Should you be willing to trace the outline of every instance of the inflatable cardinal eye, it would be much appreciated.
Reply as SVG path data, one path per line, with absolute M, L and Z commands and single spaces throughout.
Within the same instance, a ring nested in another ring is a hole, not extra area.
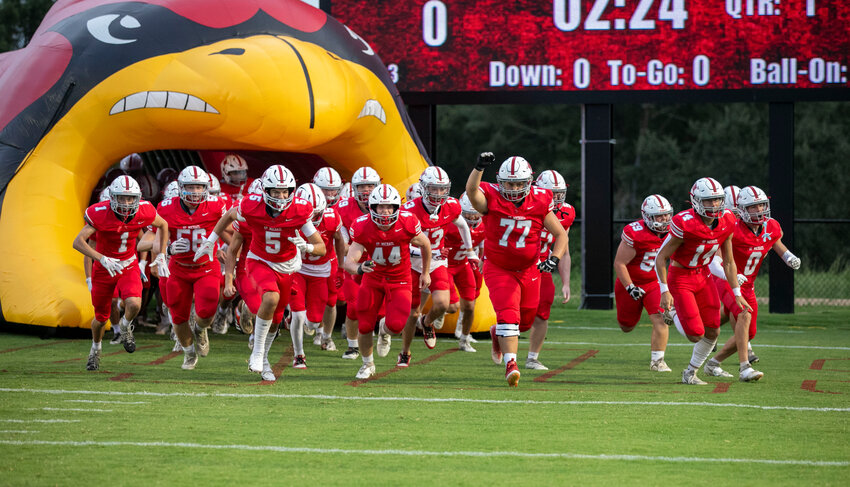
M 129 15 L 108 14 L 96 17 L 88 21 L 86 26 L 90 34 L 96 39 L 101 42 L 109 44 L 128 44 L 136 41 L 138 39 L 126 39 L 113 36 L 110 32 L 110 26 L 112 26 L 115 20 L 121 17 L 118 24 L 126 29 L 135 29 L 142 26 L 137 19 Z

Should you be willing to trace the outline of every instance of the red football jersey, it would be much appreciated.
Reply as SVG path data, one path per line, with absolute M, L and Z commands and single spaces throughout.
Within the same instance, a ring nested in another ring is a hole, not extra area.
M 248 190 L 253 180 L 252 178 L 248 178 L 244 184 L 238 186 L 227 183 L 223 181 L 220 182 L 221 190 L 221 195 L 223 195 L 230 200 L 232 205 L 237 205 L 243 198 L 248 196 Z
M 439 251 L 443 246 L 443 242 L 449 226 L 457 228 L 452 223 L 461 215 L 461 209 L 459 201 L 457 199 L 450 197 L 442 204 L 435 218 L 432 219 L 432 214 L 428 212 L 421 197 L 418 197 L 404 204 L 403 208 L 416 216 L 419 220 L 423 231 L 430 240 L 432 251 Z
M 410 241 L 422 232 L 419 220 L 413 214 L 402 210 L 395 224 L 387 231 L 382 230 L 374 223 L 369 215 L 363 215 L 354 222 L 351 229 L 352 242 L 360 243 L 365 249 L 364 255 L 376 263 L 374 273 L 375 277 L 382 277 L 394 280 L 407 281 L 411 274 L 410 251 Z
M 694 268 L 706 266 L 710 263 L 715 253 L 734 230 L 736 220 L 731 211 L 727 210 L 716 220 L 714 228 L 707 226 L 702 219 L 692 208 L 681 212 L 674 216 L 670 225 L 670 234 L 685 241 L 676 249 L 671 258 L 686 268 Z
M 563 228 L 568 231 L 575 219 L 575 211 L 574 207 L 564 202 L 560 208 L 553 210 L 555 215 L 559 220 Z M 554 236 L 544 227 L 541 233 L 541 249 L 539 257 L 539 260 L 543 261 L 549 258 L 551 246 L 554 242 Z
M 348 230 L 350 230 L 355 220 L 364 215 L 369 215 L 368 209 L 365 213 L 360 209 L 357 201 L 353 196 L 339 201 L 337 205 L 337 210 L 341 219 L 342 226 Z
M 749 279 L 740 287 L 752 289 L 762 263 L 775 242 L 781 239 L 783 234 L 780 224 L 775 219 L 770 219 L 758 227 L 759 233 L 754 233 L 743 221 L 738 220 L 734 230 L 732 241 L 734 259 L 739 273 L 744 275 Z
M 480 188 L 487 200 L 488 212 L 482 216 L 485 227 L 485 258 L 489 260 L 502 269 L 514 271 L 524 270 L 537 264 L 538 260 L 543 222 L 546 216 L 553 208 L 552 192 L 532 186 L 530 192 L 518 206 L 502 197 L 496 184 L 482 182 Z
M 303 262 L 304 264 L 315 265 L 322 265 L 336 258 L 334 243 L 334 235 L 341 227 L 341 220 L 336 211 L 331 207 L 327 207 L 323 214 L 322 222 L 316 228 L 322 238 L 326 248 L 326 253 L 322 256 L 317 256 L 308 254 Z
M 244 265 L 247 254 L 250 248 L 252 239 L 252 235 L 250 229 L 247 225 L 243 228 L 242 223 L 237 220 L 232 223 L 232 225 L 234 230 L 242 235 L 243 241 L 238 258 L 239 264 Z
M 278 217 L 271 217 L 268 213 L 262 196 L 252 194 L 242 199 L 239 204 L 237 216 L 244 220 L 245 226 L 249 227 L 252 237 L 250 251 L 260 258 L 270 262 L 285 262 L 291 260 L 296 255 L 297 249 L 287 238 L 295 236 L 300 228 L 311 219 L 313 208 L 308 201 L 295 197 L 287 208 Z
M 106 200 L 90 206 L 86 209 L 84 217 L 87 223 L 96 229 L 96 251 L 106 256 L 123 261 L 132 258 L 136 253 L 136 242 L 140 230 L 152 224 L 157 215 L 156 210 L 150 202 L 144 200 L 140 201 L 139 207 L 135 215 L 127 222 L 120 220 L 110 208 L 110 201 Z
M 657 281 L 655 266 L 656 256 L 667 234 L 666 232 L 660 236 L 647 228 L 643 220 L 638 220 L 625 226 L 621 235 L 621 239 L 625 244 L 634 249 L 636 254 L 632 260 L 625 265 L 634 284 L 639 285 Z
M 192 251 L 173 255 L 172 258 L 179 262 L 189 265 L 195 264 L 194 259 L 194 253 L 199 248 L 201 244 L 212 231 L 219 220 L 227 210 L 224 201 L 214 196 L 210 196 L 207 200 L 198 205 L 194 213 L 190 214 L 182 207 L 180 197 L 175 197 L 161 202 L 157 210 L 160 215 L 168 224 L 170 241 L 173 242 L 181 238 L 189 239 Z
M 466 250 L 461 252 L 460 249 L 463 244 L 459 230 L 454 224 L 447 227 L 445 239 L 445 244 L 448 250 L 448 267 L 455 267 L 467 264 L 468 259 Z M 485 235 L 484 224 L 480 223 L 476 228 L 470 228 L 473 248 L 477 248 L 483 240 Z

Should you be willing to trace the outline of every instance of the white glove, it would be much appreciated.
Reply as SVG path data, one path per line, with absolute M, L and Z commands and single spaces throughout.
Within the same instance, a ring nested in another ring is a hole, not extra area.
M 102 256 L 99 262 L 105 269 L 109 274 L 112 277 L 123 272 L 123 266 L 119 260 L 117 259 L 105 256 Z
M 632 283 L 627 286 L 626 290 L 632 298 L 636 301 L 640 300 L 646 293 L 641 287 L 636 286 Z
M 170 273 L 166 259 L 165 254 L 161 253 L 151 262 L 150 267 L 157 267 L 157 274 L 162 278 L 166 278 L 170 276 Z
M 296 235 L 296 236 L 288 238 L 289 241 L 294 244 L 299 251 L 303 254 L 311 253 L 314 247 L 313 245 L 308 243 L 300 236 Z
M 460 249 L 466 251 L 467 257 L 469 261 L 474 263 L 478 263 L 480 259 L 475 251 L 475 250 L 467 248 L 465 245 L 462 245 Z
M 205 256 L 208 256 L 209 260 L 213 261 L 214 240 L 204 239 L 195 253 L 193 261 L 196 262 Z
M 147 261 L 143 260 L 139 260 L 139 266 L 141 278 L 143 282 L 147 282 L 148 280 L 147 275 L 146 277 L 145 266 L 147 265 Z
M 86 278 L 86 281 L 89 292 L 91 292 L 92 288 L 92 279 L 93 278 L 90 277 Z
M 801 260 L 789 251 L 786 251 L 782 257 L 785 262 L 788 266 L 794 270 L 798 270 L 801 265 Z
M 171 255 L 189 252 L 191 248 L 191 244 L 189 240 L 185 238 L 180 238 L 173 242 L 169 246 L 169 251 Z
M 741 286 L 748 281 L 747 277 L 745 275 L 741 274 L 737 274 L 737 279 L 739 286 Z

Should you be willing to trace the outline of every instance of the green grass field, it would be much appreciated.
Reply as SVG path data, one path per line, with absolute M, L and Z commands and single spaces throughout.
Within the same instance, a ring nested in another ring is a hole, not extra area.
M 673 330 L 666 357 L 674 373 L 649 372 L 648 320 L 630 334 L 619 332 L 613 311 L 554 310 L 547 343 L 540 358 L 551 371 L 525 371 L 517 389 L 507 388 L 502 368 L 489 359 L 489 343 L 482 340 L 475 354 L 458 352 L 454 341 L 442 337 L 435 350 L 427 350 L 419 338 L 414 344 L 412 366 L 406 370 L 394 369 L 398 340 L 387 358 L 376 358 L 378 376 L 361 383 L 353 379 L 362 361 L 347 361 L 306 343 L 308 370 L 292 370 L 288 334 L 274 344 L 278 382 L 268 385 L 247 370 L 247 338 L 233 331 L 227 336 L 211 335 L 212 351 L 193 371 L 181 371 L 182 354 L 172 354 L 168 337 L 137 331 L 138 349 L 133 355 L 105 342 L 100 372 L 84 371 L 90 341 L 0 334 L 0 485 L 178 485 L 192 483 L 199 485 L 381 485 L 407 483 L 414 485 L 610 485 L 615 482 L 633 485 L 846 485 L 850 470 L 850 309 L 805 307 L 793 315 L 762 314 L 755 347 L 765 379 L 752 384 L 703 376 L 709 386 L 681 385 L 681 370 L 690 358 L 692 346 Z M 524 361 L 528 341 L 520 342 L 520 366 Z M 737 374 L 737 356 L 725 368 Z M 731 332 L 724 325 L 722 340 Z

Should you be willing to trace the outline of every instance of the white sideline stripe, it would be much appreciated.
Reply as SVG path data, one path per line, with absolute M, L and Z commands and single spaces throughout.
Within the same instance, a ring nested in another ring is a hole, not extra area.
M 24 430 L 0 430 L 0 433 L 16 433 L 23 434 L 34 433 L 38 433 L 38 431 Z
M 620 327 L 599 327 L 577 326 L 565 326 L 549 325 L 548 328 L 571 330 L 590 330 L 597 331 L 595 330 L 614 331 L 621 331 Z M 774 330 L 769 329 L 765 330 L 759 330 L 759 333 L 773 333 L 796 334 L 801 334 L 805 333 L 804 331 L 792 330 Z M 643 324 L 647 328 L 651 328 L 652 324 Z
M 562 452 L 544 453 L 537 453 L 513 451 L 447 451 L 401 450 L 390 449 L 386 450 L 356 450 L 348 449 L 293 447 L 266 445 L 242 445 L 238 444 L 226 445 L 190 443 L 93 441 L 48 441 L 34 440 L 28 441 L 0 440 L 0 444 L 15 445 L 84 446 L 125 446 L 148 447 L 166 447 L 200 449 L 258 451 L 267 451 L 289 453 L 304 453 L 370 455 L 431 456 L 505 457 L 538 458 L 553 458 L 599 460 L 658 461 L 680 463 L 737 463 L 781 465 L 797 465 L 826 467 L 835 466 L 842 467 L 850 465 L 849 461 L 785 460 L 746 458 L 717 458 L 652 456 L 617 454 L 586 454 Z
M 131 405 L 140 404 L 148 404 L 148 402 L 142 401 L 129 402 L 127 401 L 107 401 L 89 400 L 85 400 L 78 399 L 74 400 L 64 400 L 63 402 L 91 403 L 115 404 L 127 404 Z
M 550 341 L 546 340 L 545 344 L 550 345 L 582 345 L 605 346 L 627 347 L 634 346 L 649 347 L 650 343 L 610 343 L 588 342 L 566 342 Z M 772 348 L 795 349 L 839 350 L 850 350 L 850 347 L 833 347 L 789 345 L 773 345 L 769 344 L 755 343 L 754 348 Z M 680 346 L 683 347 L 693 347 L 693 343 L 668 343 L 668 347 Z M 522 343 L 528 340 L 521 340 Z
M 42 393 L 59 395 L 68 394 L 167 397 L 190 397 L 194 398 L 215 397 L 239 398 L 306 399 L 331 400 L 382 401 L 449 403 L 455 402 L 462 403 L 495 404 L 540 405 L 623 405 L 666 406 L 729 407 L 768 410 L 810 411 L 825 412 L 850 412 L 850 408 L 805 407 L 787 406 L 770 406 L 728 403 L 696 402 L 631 401 L 557 401 L 535 400 L 498 400 L 455 398 L 373 397 L 325 395 L 273 394 L 219 393 L 185 393 L 181 392 L 163 393 L 144 391 L 127 392 L 119 391 L 56 390 L 20 389 L 0 388 L 0 392 Z
M 30 419 L 26 420 L 16 419 L 0 419 L 0 422 L 17 423 L 70 423 L 81 422 L 81 420 L 50 419 L 45 420 L 41 419 Z
M 40 408 L 27 408 L 27 410 L 34 411 L 40 410 L 45 411 L 62 411 L 85 412 L 114 412 L 113 410 L 103 409 L 96 409 L 74 408 L 61 408 L 44 407 Z

